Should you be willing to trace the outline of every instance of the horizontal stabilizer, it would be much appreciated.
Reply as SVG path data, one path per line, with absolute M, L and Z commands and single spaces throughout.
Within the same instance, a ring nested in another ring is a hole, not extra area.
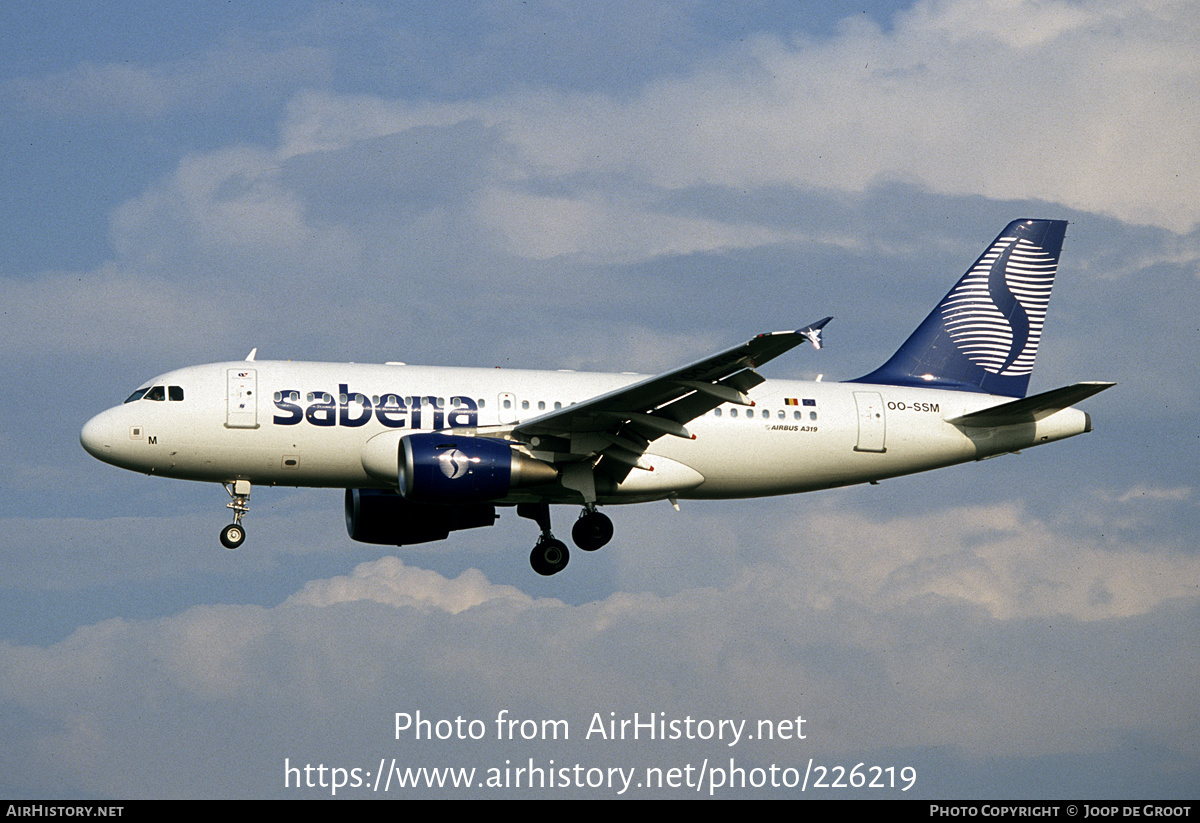
M 1117 384 L 1111 382 L 1081 382 L 971 413 L 947 420 L 951 424 L 969 427 L 991 427 L 1036 422 Z

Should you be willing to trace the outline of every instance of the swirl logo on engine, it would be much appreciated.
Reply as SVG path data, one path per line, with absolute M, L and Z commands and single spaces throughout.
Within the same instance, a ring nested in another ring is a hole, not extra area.
M 455 448 L 440 453 L 437 458 L 442 472 L 448 479 L 454 480 L 465 476 L 469 471 L 471 459 L 461 450 Z

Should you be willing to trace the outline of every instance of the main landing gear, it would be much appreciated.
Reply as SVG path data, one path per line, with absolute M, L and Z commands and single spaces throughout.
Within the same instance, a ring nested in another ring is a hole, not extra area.
M 554 537 L 551 531 L 549 505 L 545 503 L 527 503 L 517 505 L 517 515 L 536 521 L 542 532 L 530 556 L 530 562 L 534 571 L 543 576 L 556 574 L 566 567 L 569 561 L 569 552 L 565 544 Z M 585 507 L 572 529 L 572 539 L 578 547 L 585 551 L 595 551 L 611 541 L 614 530 L 611 520 L 605 515 L 596 511 L 593 504 Z
M 238 480 L 224 485 L 232 501 L 226 506 L 234 511 L 234 522 L 223 528 L 220 534 L 220 542 L 226 548 L 232 550 L 237 549 L 244 542 L 246 535 L 245 530 L 241 523 L 242 519 L 249 510 L 248 500 L 251 486 L 250 482 L 245 480 Z
M 584 551 L 594 551 L 606 545 L 613 538 L 614 530 L 612 522 L 607 516 L 593 509 L 584 508 L 572 529 L 572 538 L 575 544 Z

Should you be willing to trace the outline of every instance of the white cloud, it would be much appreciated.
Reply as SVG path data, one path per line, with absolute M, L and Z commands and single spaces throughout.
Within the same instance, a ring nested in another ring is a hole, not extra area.
M 419 318 L 446 295 L 482 288 L 525 313 L 533 292 L 553 311 L 573 310 L 567 279 L 586 277 L 579 269 L 760 248 L 792 249 L 829 240 L 831 230 L 800 215 L 751 216 L 742 209 L 681 209 L 672 196 L 680 190 L 737 192 L 822 190 L 835 199 L 892 179 L 944 194 L 1047 201 L 1185 231 L 1200 212 L 1199 69 L 1191 56 L 1197 15 L 1187 3 L 927 3 L 900 14 L 891 30 L 850 23 L 825 40 L 764 37 L 732 47 L 735 55 L 649 84 L 626 98 L 528 88 L 474 100 L 390 100 L 378 96 L 304 92 L 293 97 L 275 147 L 233 147 L 184 157 L 174 172 L 113 212 L 114 261 L 79 275 L 49 273 L 2 287 L 23 341 L 49 325 L 69 329 L 50 344 L 72 351 L 97 351 L 110 344 L 105 327 L 121 327 L 125 339 L 166 347 L 212 335 L 260 344 L 256 329 L 287 294 L 298 317 L 324 316 L 329 335 L 361 338 L 360 328 L 407 327 L 419 338 L 433 329 Z M 404 295 L 404 305 L 388 310 L 377 302 L 380 285 Z M 609 293 L 631 299 L 643 284 L 634 280 Z M 553 275 L 529 265 L 546 261 L 560 268 Z M 1185 264 L 1195 256 L 1187 243 L 1178 251 Z M 45 293 L 62 293 L 62 304 L 41 300 Z M 350 162 L 355 175 L 335 175 Z
M 1016 502 L 954 507 L 891 516 L 873 511 L 864 505 L 846 505 L 850 492 L 772 501 L 772 518 L 761 523 L 761 509 L 754 505 L 732 522 L 729 511 L 707 512 L 698 503 L 689 504 L 686 518 L 648 525 L 652 535 L 641 534 L 641 540 L 679 546 L 664 565 L 685 563 L 690 554 L 711 565 L 721 561 L 697 552 L 714 541 L 733 554 L 739 586 L 777 585 L 791 590 L 800 601 L 824 610 L 851 602 L 865 609 L 885 611 L 919 609 L 931 599 L 982 611 L 997 621 L 1062 617 L 1083 622 L 1142 616 L 1175 601 L 1200 596 L 1200 557 L 1150 536 L 1139 539 L 1127 511 L 1089 508 L 1064 512 L 1055 521 L 1041 519 Z M 624 585 L 636 587 L 644 556 L 631 554 Z
M 689 220 L 662 209 L 659 192 L 686 187 L 723 186 L 737 191 L 777 185 L 859 193 L 882 180 L 901 180 L 948 195 L 981 194 L 992 199 L 1036 199 L 1188 232 L 1200 208 L 1199 69 L 1192 57 L 1200 16 L 1186 3 L 1045 3 L 996 1 L 990 3 L 920 2 L 887 32 L 866 24 L 849 24 L 828 40 L 759 38 L 740 48 L 740 58 L 654 82 L 631 98 L 531 90 L 444 104 L 307 94 L 293 101 L 280 156 L 326 150 L 424 125 L 445 126 L 473 118 L 502 131 L 509 147 L 478 182 L 482 219 L 520 256 L 584 255 L 623 261 L 718 248 L 796 241 L 794 233 Z M 558 193 L 535 195 L 522 188 L 535 181 L 558 181 Z M 625 192 L 609 190 L 619 180 Z
M 1175 612 L 1156 607 L 1141 617 L 1082 623 L 1063 617 L 994 619 L 965 604 L 842 590 L 850 597 L 814 598 L 808 564 L 752 569 L 729 587 L 684 589 L 668 597 L 623 592 L 580 606 L 530 598 L 470 571 L 453 580 L 388 559 L 362 566 L 346 577 L 314 582 L 279 607 L 205 606 L 150 621 L 109 620 L 83 629 L 47 648 L 0 645 L 0 697 L 12 711 L 2 763 L 19 786 L 62 785 L 129 796 L 282 794 L 282 759 L 316 762 L 337 751 L 349 767 L 394 754 L 425 766 L 450 756 L 489 765 L 536 752 L 566 764 L 618 753 L 629 764 L 660 763 L 664 749 L 643 743 L 598 747 L 582 737 L 592 713 L 667 712 L 667 716 L 781 718 L 806 715 L 811 723 L 803 752 L 860 756 L 902 746 L 909 752 L 948 745 L 976 755 L 1035 757 L 1062 751 L 1105 752 L 1114 734 L 1138 733 L 1188 759 L 1185 734 L 1176 721 L 1194 705 L 1194 655 L 1173 645 L 1195 620 L 1195 597 Z M 515 717 L 567 718 L 575 730 L 569 742 L 531 749 L 489 739 L 465 749 L 437 748 L 394 738 L 393 712 L 422 710 L 426 717 L 492 718 L 504 707 Z M 759 741 L 737 749 L 697 743 L 671 746 L 672 762 L 702 755 L 795 760 L 796 751 Z M 1011 525 L 1002 513 L 973 519 Z M 1140 673 L 1149 664 L 1156 674 L 1151 684 Z M 1090 688 L 1097 677 L 1108 678 L 1104 689 Z
M 1035 198 L 1185 232 L 1196 225 L 1197 196 L 1200 69 L 1191 57 L 1200 20 L 1192 5 L 1177 2 L 1056 4 L 997 1 L 992 3 L 919 3 L 886 33 L 868 25 L 851 25 L 829 41 L 761 39 L 751 46 L 754 69 L 740 74 L 709 70 L 649 87 L 616 128 L 606 129 L 595 143 L 612 138 L 621 161 L 644 167 L 661 186 L 680 186 L 712 181 L 735 187 L 782 183 L 861 191 L 879 179 L 901 179 L 947 194 L 979 194 L 998 199 Z
M 762 227 L 731 224 L 714 220 L 673 215 L 663 209 L 596 192 L 560 197 L 540 196 L 518 191 L 493 188 L 481 197 L 478 207 L 481 221 L 499 229 L 506 239 L 505 250 L 517 256 L 532 259 L 545 259 L 566 255 L 607 264 L 632 262 L 662 256 L 758 247 L 799 241 L 803 235 L 797 231 L 783 231 Z
M 1192 495 L 1192 488 L 1179 486 L 1167 488 L 1157 488 L 1145 485 L 1137 485 L 1112 498 L 1116 501 L 1122 503 L 1141 500 L 1182 501 L 1189 500 Z
M 339 229 L 307 221 L 305 204 L 279 181 L 280 167 L 275 153 L 259 149 L 233 148 L 184 158 L 172 175 L 123 205 L 113 215 L 114 244 L 122 264 L 139 271 L 170 271 L 173 267 L 207 265 L 217 271 L 203 271 L 203 277 L 234 276 L 260 286 L 262 276 L 340 266 L 356 260 L 356 244 Z
M 477 569 L 468 569 L 452 581 L 432 571 L 407 566 L 397 558 L 391 557 L 357 567 L 351 575 L 322 581 L 311 581 L 299 592 L 288 599 L 285 604 L 322 606 L 366 600 L 398 607 L 407 606 L 424 609 L 438 609 L 454 614 L 493 600 L 510 600 L 519 605 L 529 605 L 533 599 L 514 587 L 492 585 Z

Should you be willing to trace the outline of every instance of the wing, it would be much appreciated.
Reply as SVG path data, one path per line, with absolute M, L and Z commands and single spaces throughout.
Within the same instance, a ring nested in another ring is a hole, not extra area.
M 665 435 L 691 439 L 685 424 L 724 403 L 754 405 L 745 392 L 765 381 L 754 369 L 808 340 L 818 349 L 821 345 L 821 329 L 832 319 L 827 317 L 802 329 L 761 334 L 747 342 L 682 367 L 517 424 L 510 435 L 538 449 L 593 462 L 598 469 L 619 482 L 634 468 L 649 468 L 640 460 L 651 442 Z

